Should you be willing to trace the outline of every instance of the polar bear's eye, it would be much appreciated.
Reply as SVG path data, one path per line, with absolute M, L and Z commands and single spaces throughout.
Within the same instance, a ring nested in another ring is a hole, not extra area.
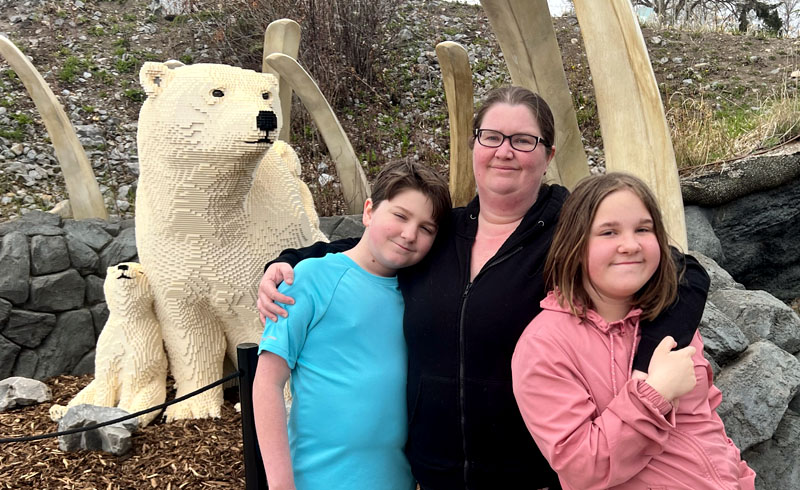
M 265 92 L 263 93 L 262 94 L 262 98 L 265 100 L 269 100 L 271 95 L 270 92 Z
M 212 91 L 212 95 L 215 97 L 222 97 L 224 96 L 224 92 L 223 91 L 219 89 L 216 89 Z

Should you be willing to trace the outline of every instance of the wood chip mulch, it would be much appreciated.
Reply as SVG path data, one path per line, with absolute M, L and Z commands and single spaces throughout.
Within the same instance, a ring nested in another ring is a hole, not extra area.
M 0 444 L 0 489 L 89 489 L 106 490 L 129 489 L 245 489 L 241 433 L 241 416 L 233 408 L 237 396 L 227 389 L 221 418 L 184 421 L 166 424 L 157 420 L 134 434 L 132 450 L 125 456 L 119 457 L 96 451 L 61 452 L 56 438 L 30 442 Z M 48 410 L 53 403 L 65 405 L 74 395 L 91 381 L 92 376 L 58 376 L 45 381 L 54 394 L 51 402 L 0 413 L 0 439 L 42 434 L 57 431 L 57 424 L 49 419 Z

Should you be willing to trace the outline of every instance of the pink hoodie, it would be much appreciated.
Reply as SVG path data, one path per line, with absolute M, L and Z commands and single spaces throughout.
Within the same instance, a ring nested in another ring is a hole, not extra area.
M 677 410 L 645 381 L 631 379 L 633 355 L 639 338 L 639 309 L 632 310 L 624 319 L 609 324 L 591 309 L 584 324 L 558 303 L 552 291 L 541 303 L 543 310 L 528 326 L 519 340 L 512 360 L 513 390 L 522 415 L 539 448 L 558 474 L 564 490 L 619 489 L 690 489 L 695 490 L 754 489 L 755 474 L 740 457 L 739 450 L 726 435 L 723 424 L 715 409 L 721 403 L 722 394 L 712 383 L 712 370 L 702 353 L 703 345 L 698 332 L 691 343 L 697 350 L 694 359 L 697 384 L 693 390 L 679 399 Z

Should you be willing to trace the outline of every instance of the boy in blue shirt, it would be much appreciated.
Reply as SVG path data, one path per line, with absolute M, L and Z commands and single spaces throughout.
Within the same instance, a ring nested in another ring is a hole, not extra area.
M 407 357 L 402 325 L 404 302 L 397 283 L 396 270 L 419 263 L 432 246 L 441 218 L 448 213 L 451 205 L 447 182 L 431 169 L 409 160 L 388 164 L 375 179 L 371 198 L 366 200 L 362 219 L 366 229 L 357 246 L 345 252 L 303 261 L 296 267 L 294 285 L 281 284 L 280 291 L 297 299 L 295 304 L 285 306 L 289 316 L 267 324 L 259 346 L 259 359 L 254 386 L 255 422 L 270 489 L 327 489 L 414 490 L 415 483 L 403 451 L 407 432 L 406 397 Z M 287 430 L 283 387 L 290 374 L 293 402 Z

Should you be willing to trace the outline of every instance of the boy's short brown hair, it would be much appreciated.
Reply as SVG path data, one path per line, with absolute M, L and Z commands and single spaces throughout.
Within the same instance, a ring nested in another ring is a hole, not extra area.
M 439 223 L 452 206 L 448 184 L 445 179 L 430 167 L 409 158 L 391 161 L 385 165 L 376 178 L 372 185 L 372 192 L 371 197 L 374 209 L 383 201 L 391 199 L 402 191 L 409 190 L 417 190 L 428 198 L 432 205 L 434 222 Z

